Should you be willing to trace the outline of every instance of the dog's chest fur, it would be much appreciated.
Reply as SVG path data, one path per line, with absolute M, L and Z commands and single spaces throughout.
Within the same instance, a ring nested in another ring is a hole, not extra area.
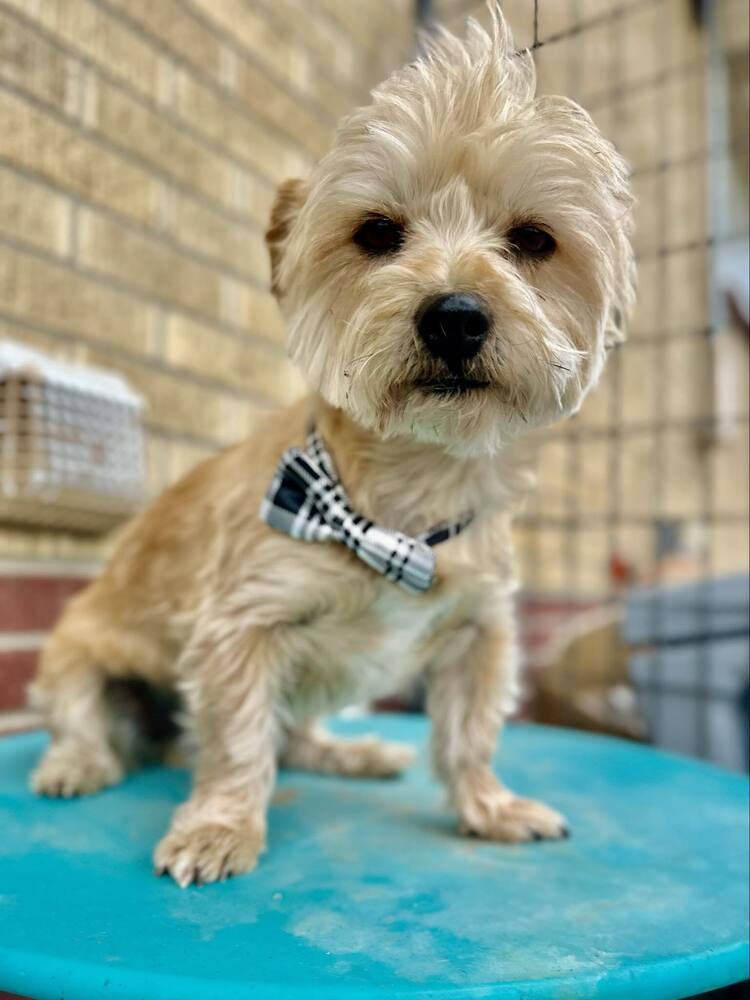
M 487 602 L 502 600 L 511 580 L 484 570 L 466 554 L 474 548 L 455 539 L 444 546 L 452 555 L 433 590 L 413 596 L 359 563 L 339 564 L 335 597 L 324 613 L 292 628 L 287 636 L 294 651 L 287 677 L 287 702 L 294 716 L 302 717 L 397 693 L 405 689 L 454 639 L 463 626 L 480 619 Z M 327 574 L 320 561 L 316 575 L 319 589 L 327 587 Z
M 295 715 L 305 716 L 388 695 L 402 690 L 424 666 L 426 650 L 440 623 L 451 610 L 455 599 L 415 599 L 403 594 L 392 583 L 385 581 L 369 588 L 373 591 L 373 601 L 343 621 L 338 608 L 316 622 L 301 626 L 292 638 L 299 651 L 289 678 L 289 703 Z
M 378 595 L 366 617 L 373 624 L 371 647 L 352 654 L 346 666 L 348 680 L 358 701 L 381 696 L 398 691 L 420 671 L 429 643 L 455 602 L 455 597 L 448 595 L 424 600 L 410 599 L 391 584 L 377 587 Z

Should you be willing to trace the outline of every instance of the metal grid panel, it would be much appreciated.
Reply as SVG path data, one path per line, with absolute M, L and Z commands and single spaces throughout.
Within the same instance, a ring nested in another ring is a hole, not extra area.
M 533 676 L 543 689 L 547 670 L 557 670 L 553 721 L 628 731 L 627 720 L 669 746 L 741 765 L 747 737 L 738 700 L 747 683 L 748 449 L 747 331 L 738 320 L 745 311 L 741 278 L 734 279 L 734 298 L 727 295 L 730 268 L 747 273 L 747 127 L 741 113 L 747 102 L 747 7 L 746 3 L 675 0 L 507 0 L 501 4 L 519 45 L 534 50 L 541 92 L 565 93 L 582 103 L 629 160 L 638 204 L 636 212 L 639 302 L 626 345 L 612 351 L 604 378 L 579 415 L 549 434 L 540 452 L 538 493 L 518 525 L 526 597 L 522 607 Z M 442 0 L 432 14 L 457 30 L 469 14 L 484 22 L 489 15 L 481 1 Z M 595 689 L 601 697 L 589 714 L 585 699 Z M 691 626 L 679 632 L 685 615 Z
M 141 420 L 141 401 L 127 387 L 108 374 L 51 363 L 43 356 L 8 342 L 0 342 L 0 520 L 53 529 L 101 533 L 133 513 L 143 501 L 145 474 L 144 438 Z

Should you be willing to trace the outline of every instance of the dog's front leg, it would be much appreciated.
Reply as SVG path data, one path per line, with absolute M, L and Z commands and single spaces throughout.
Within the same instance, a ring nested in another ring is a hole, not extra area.
M 563 816 L 539 802 L 521 798 L 503 786 L 493 772 L 491 763 L 503 717 L 503 700 L 509 684 L 508 671 L 513 670 L 513 643 L 508 632 L 511 626 L 483 623 L 465 625 L 457 631 L 441 656 L 436 658 L 429 676 L 428 708 L 433 721 L 433 760 L 438 775 L 447 785 L 451 800 L 458 812 L 462 832 L 498 841 L 515 842 L 567 836 L 568 830 Z
M 181 886 L 215 881 L 253 868 L 265 844 L 267 807 L 276 774 L 277 730 L 274 695 L 278 671 L 270 630 L 237 628 L 222 615 L 198 630 L 198 636 L 185 653 L 183 674 L 188 701 L 196 726 L 198 757 L 191 798 L 176 810 L 169 831 L 156 848 L 154 861 L 157 872 L 170 874 Z

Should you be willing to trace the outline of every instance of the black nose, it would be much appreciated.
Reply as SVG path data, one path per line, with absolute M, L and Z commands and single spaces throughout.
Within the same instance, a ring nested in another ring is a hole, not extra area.
M 490 316 L 488 308 L 479 297 L 466 293 L 451 293 L 425 303 L 417 314 L 416 325 L 420 337 L 431 354 L 447 363 L 449 367 L 457 367 L 477 354 L 485 341 L 490 327 Z

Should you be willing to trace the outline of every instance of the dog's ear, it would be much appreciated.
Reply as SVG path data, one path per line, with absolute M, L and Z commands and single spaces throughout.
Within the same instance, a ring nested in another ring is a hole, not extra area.
M 284 251 L 284 247 L 293 223 L 306 198 L 306 190 L 304 182 L 299 179 L 288 179 L 279 186 L 271 212 L 269 226 L 265 234 L 271 262 L 271 289 L 277 297 L 281 294 L 279 279 L 280 266 Z

